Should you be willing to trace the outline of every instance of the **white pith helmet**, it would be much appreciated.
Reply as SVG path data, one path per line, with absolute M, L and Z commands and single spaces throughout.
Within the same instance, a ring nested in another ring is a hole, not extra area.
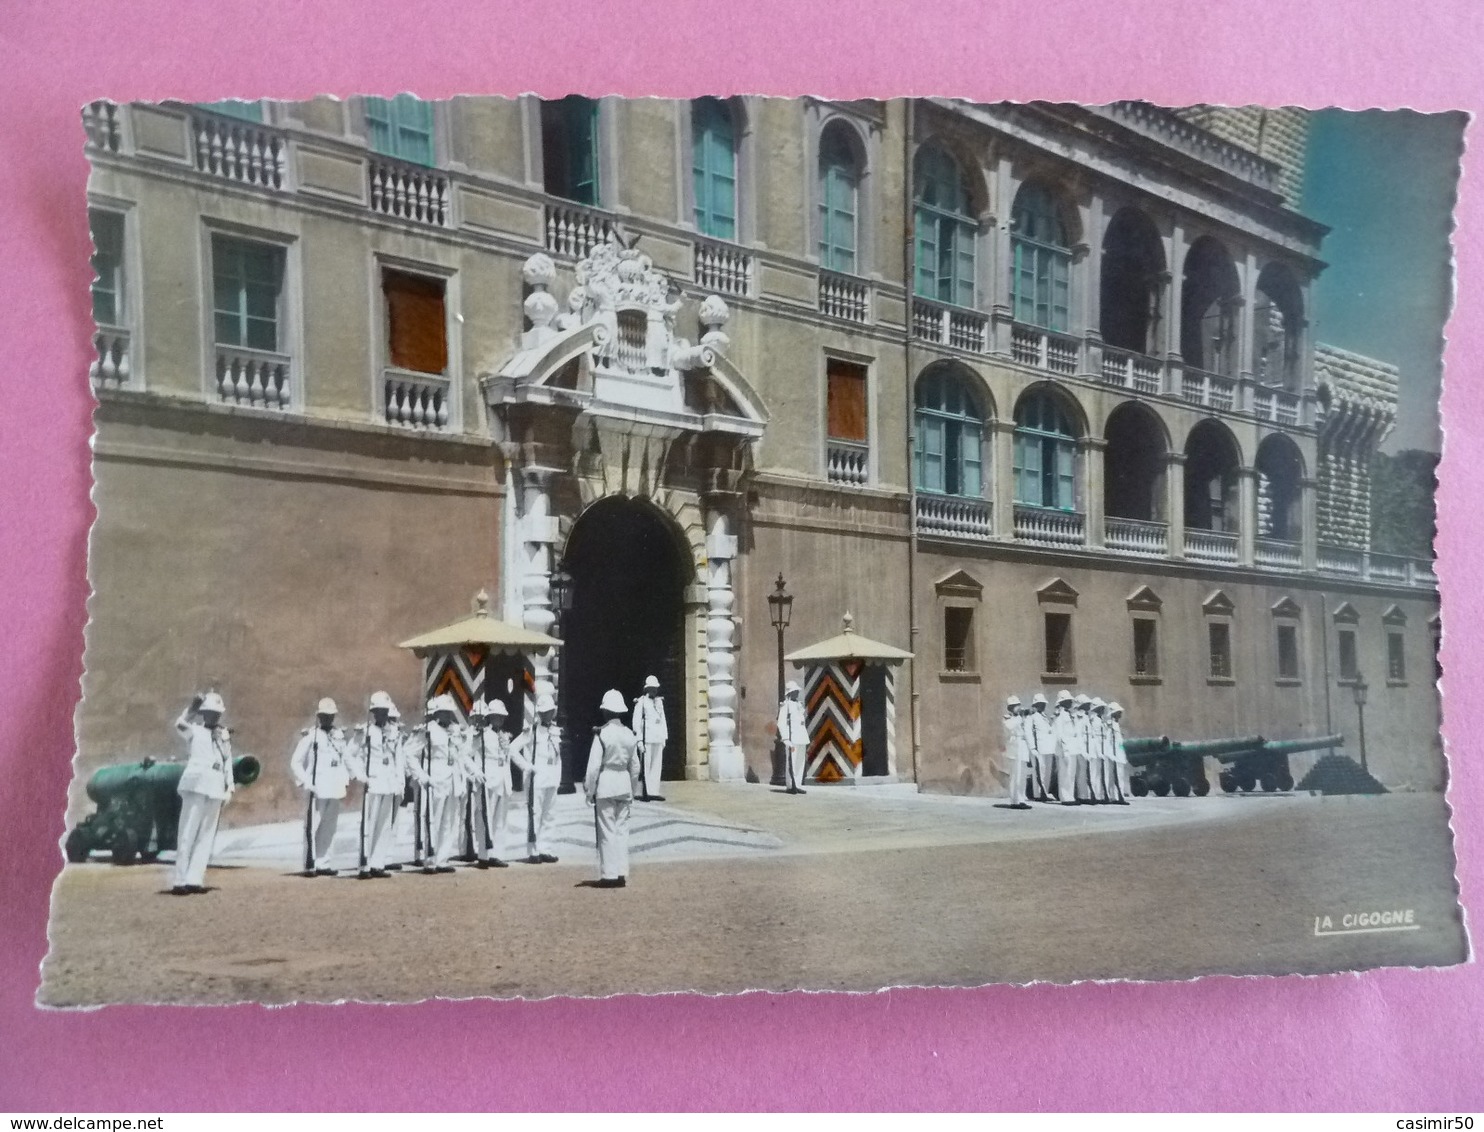
M 208 711 L 215 712 L 219 714 L 224 713 L 225 709 L 223 698 L 216 691 L 210 691 L 202 699 L 199 710 L 204 712 Z
M 627 707 L 622 694 L 616 689 L 610 689 L 603 695 L 600 707 L 602 711 L 609 712 L 619 715 L 626 713 Z
M 318 703 L 316 713 L 320 715 L 333 715 L 337 714 L 337 707 L 332 698 L 324 697 Z
M 394 705 L 389 695 L 384 691 L 377 691 L 372 694 L 369 701 L 369 708 L 372 710 L 380 709 L 391 710 Z

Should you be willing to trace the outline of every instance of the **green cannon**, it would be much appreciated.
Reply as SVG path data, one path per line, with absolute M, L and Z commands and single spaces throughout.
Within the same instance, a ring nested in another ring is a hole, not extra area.
M 86 861 L 94 850 L 108 850 L 115 865 L 154 860 L 161 851 L 175 849 L 181 802 L 177 789 L 186 764 L 145 759 L 139 762 L 101 768 L 89 779 L 85 791 L 98 808 L 69 832 L 64 846 L 67 859 L 74 863 Z M 237 785 L 246 786 L 256 781 L 262 769 L 258 760 L 249 754 L 233 759 L 233 778 Z
M 1293 788 L 1294 780 L 1289 764 L 1289 756 L 1310 751 L 1343 747 L 1343 736 L 1336 734 L 1307 739 L 1287 740 L 1269 740 L 1248 750 L 1221 755 L 1221 760 L 1232 765 L 1223 768 L 1219 776 L 1221 788 L 1225 793 L 1250 792 L 1259 786 L 1264 792 L 1287 791 Z
M 1263 745 L 1264 741 L 1261 735 L 1208 740 L 1186 741 L 1164 740 L 1164 747 L 1136 750 L 1130 742 L 1124 743 L 1131 767 L 1131 787 L 1136 797 L 1152 793 L 1162 798 L 1173 792 L 1177 797 L 1204 796 L 1210 791 L 1210 782 L 1205 772 L 1205 757 L 1210 756 L 1221 757 L 1233 752 L 1248 752 Z

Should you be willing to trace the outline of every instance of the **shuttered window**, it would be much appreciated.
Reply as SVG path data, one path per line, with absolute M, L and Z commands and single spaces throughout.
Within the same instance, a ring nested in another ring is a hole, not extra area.
M 1056 397 L 1047 392 L 1036 392 L 1023 397 L 1016 410 L 1013 462 L 1016 503 L 1068 511 L 1075 509 L 1076 438 L 1077 431 L 1072 419 Z
M 101 326 L 121 326 L 124 315 L 123 231 L 125 218 L 119 213 L 90 209 L 89 216 L 91 233 L 95 249 L 91 262 L 95 277 L 92 287 L 93 315 L 95 323 Z
M 280 247 L 216 235 L 213 240 L 214 312 L 215 341 L 220 344 L 273 352 L 278 350 L 279 305 L 283 279 L 284 251 Z
M 1159 675 L 1157 622 L 1151 618 L 1136 618 L 1133 622 L 1134 675 L 1151 677 Z
M 1018 193 L 1012 215 L 1012 305 L 1016 321 L 1054 330 L 1065 330 L 1069 320 L 1069 281 L 1071 256 L 1067 235 L 1056 200 L 1048 190 L 1039 185 L 1027 184 Z
M 821 267 L 847 274 L 857 272 L 857 221 L 860 172 L 855 154 L 845 125 L 836 121 L 826 128 L 821 138 L 819 182 L 820 233 L 819 251 Z
M 1298 680 L 1300 675 L 1297 633 L 1297 627 L 1292 625 L 1280 625 L 1276 627 L 1277 641 L 1277 650 L 1278 678 L 1282 680 Z
M 694 215 L 697 229 L 704 234 L 725 240 L 736 240 L 737 231 L 737 168 L 736 131 L 731 108 L 719 98 L 707 97 L 692 102 Z
M 405 161 L 430 166 L 434 164 L 433 105 L 408 94 L 401 94 L 390 100 L 371 97 L 365 98 L 365 114 L 371 148 L 376 152 Z
M 1073 652 L 1071 615 L 1064 613 L 1044 613 L 1045 641 L 1045 675 L 1068 675 L 1075 672 Z
M 1402 682 L 1406 680 L 1406 670 L 1404 640 L 1403 633 L 1392 631 L 1387 633 L 1388 653 L 1388 680 L 1395 682 Z
M 866 367 L 829 358 L 827 365 L 827 420 L 828 436 L 833 439 L 866 443 L 868 438 L 867 383 Z
M 1209 656 L 1209 674 L 1212 679 L 1230 679 L 1232 675 L 1232 663 L 1230 625 L 1225 622 L 1216 622 L 1208 625 Z
M 914 173 L 915 291 L 922 296 L 965 307 L 974 307 L 976 298 L 975 263 L 977 224 L 972 215 L 969 189 L 959 165 L 943 150 L 929 145 L 918 152 Z
M 574 95 L 555 101 L 543 101 L 541 105 L 541 121 L 545 191 L 581 204 L 596 206 L 600 198 L 597 145 L 597 103 L 590 99 Z
M 389 270 L 383 273 L 383 290 L 386 302 L 389 362 L 392 366 L 417 372 L 442 374 L 447 368 L 447 348 L 444 282 Z
M 953 372 L 930 370 L 919 379 L 915 393 L 917 440 L 917 485 L 919 490 L 959 496 L 981 497 L 983 490 L 984 421 L 977 398 L 963 377 Z

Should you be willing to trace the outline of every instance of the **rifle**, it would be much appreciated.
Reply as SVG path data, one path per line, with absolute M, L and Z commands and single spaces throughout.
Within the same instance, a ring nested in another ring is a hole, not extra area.
M 313 875 L 315 871 L 314 844 L 314 804 L 315 800 L 314 787 L 317 782 L 318 738 L 319 729 L 317 724 L 312 733 L 312 755 L 311 776 L 307 800 L 305 826 L 305 860 L 304 869 L 305 875 Z
M 479 837 L 483 843 L 486 857 L 488 856 L 493 845 L 493 840 L 490 835 L 489 824 L 488 790 L 487 773 L 487 759 L 486 728 L 479 731 L 480 747 L 480 771 L 485 780 L 479 784 L 480 812 L 482 824 L 482 832 Z
M 648 699 L 647 694 L 642 696 L 638 705 L 641 725 L 640 746 L 641 750 L 640 767 L 640 776 L 641 788 L 644 799 L 648 800 L 650 793 L 647 782 L 647 775 L 646 768 L 648 747 L 647 739 L 648 714 L 644 701 Z M 595 733 L 600 729 L 595 728 Z
M 365 733 L 365 758 L 364 763 L 366 780 L 363 786 L 360 819 L 360 832 L 359 873 L 366 873 L 368 864 L 366 842 L 366 819 L 367 799 L 369 792 L 369 781 L 371 774 L 371 758 L 369 725 Z
M 539 722 L 533 725 L 530 763 L 531 768 L 526 785 L 528 812 L 528 857 L 536 856 L 536 832 L 534 797 L 537 768 L 538 728 L 541 726 Z
M 420 792 L 420 822 L 425 823 L 426 829 L 426 838 L 424 844 L 426 853 L 422 861 L 425 868 L 433 853 L 433 833 L 431 816 L 431 772 L 432 760 L 430 724 L 425 721 L 424 728 L 425 740 L 424 769 L 429 782 L 422 785 Z

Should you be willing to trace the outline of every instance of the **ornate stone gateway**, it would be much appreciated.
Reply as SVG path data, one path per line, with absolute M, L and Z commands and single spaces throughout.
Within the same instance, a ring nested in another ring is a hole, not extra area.
M 575 266 L 564 304 L 557 302 L 558 267 L 545 253 L 532 256 L 522 270 L 529 291 L 523 308 L 529 324 L 513 357 L 481 380 L 511 484 L 504 539 L 505 615 L 536 632 L 548 632 L 556 616 L 551 605 L 550 577 L 579 519 L 606 499 L 642 501 L 670 528 L 677 546 L 690 556 L 680 600 L 679 656 L 674 661 L 672 712 L 671 743 L 685 761 L 667 764 L 672 774 L 726 780 L 742 780 L 746 767 L 736 741 L 735 630 L 732 567 L 754 447 L 768 420 L 757 393 L 726 358 L 728 309 L 718 296 L 707 296 L 695 312 L 703 331 L 697 344 L 676 335 L 676 322 L 683 309 L 676 285 L 627 239 L 598 243 Z M 609 659 L 572 657 L 585 697 L 601 683 L 632 694 L 627 673 L 609 648 Z M 547 654 L 532 662 L 536 689 L 563 697 L 558 673 Z M 561 704 L 568 721 L 586 720 L 591 705 Z M 666 621 L 670 614 L 657 604 L 650 613 Z

